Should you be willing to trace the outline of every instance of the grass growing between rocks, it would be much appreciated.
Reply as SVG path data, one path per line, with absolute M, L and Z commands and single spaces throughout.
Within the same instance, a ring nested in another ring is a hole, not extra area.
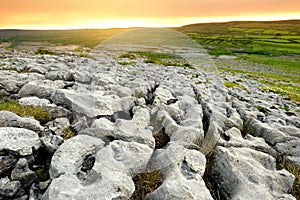
M 6 110 L 14 113 L 22 117 L 27 116 L 31 116 L 33 117 L 42 124 L 45 124 L 51 120 L 51 118 L 50 114 L 46 109 L 42 107 L 26 106 L 21 105 L 16 101 L 6 101 L 8 102 L 4 102 L 0 103 L 0 110 Z
M 120 55 L 119 58 L 126 58 L 131 60 L 135 60 L 136 59 L 136 55 L 135 55 L 131 53 L 124 53 Z
M 70 125 L 69 127 L 67 127 L 62 130 L 63 132 L 63 139 L 66 140 L 71 138 L 77 135 L 77 133 L 71 129 Z
M 300 199 L 300 166 L 298 166 L 292 162 L 284 161 L 280 163 L 277 163 L 277 169 L 285 169 L 295 176 L 295 181 L 293 187 L 290 192 L 294 197 L 298 200 Z
M 133 200 L 141 200 L 145 199 L 146 195 L 149 194 L 155 190 L 163 183 L 162 176 L 161 172 L 157 170 L 157 171 L 150 172 L 146 173 L 139 174 L 133 178 L 133 180 L 135 184 L 135 190 L 131 198 Z
M 265 85 L 258 88 L 262 91 L 267 92 L 271 92 L 279 94 L 283 96 L 287 96 L 290 100 L 293 100 L 297 102 L 300 102 L 300 76 L 290 76 L 282 74 L 275 74 L 263 72 L 258 72 L 246 71 L 237 69 L 227 68 L 220 68 L 218 69 L 222 72 L 228 72 L 232 74 L 232 75 L 241 74 L 246 78 L 252 79 L 260 82 Z
M 206 162 L 205 172 L 203 178 L 204 181 L 210 193 L 214 200 L 221 200 L 225 199 L 221 193 L 217 183 L 216 183 L 214 179 L 211 175 L 212 165 L 212 159 L 214 152 L 215 151 L 211 151 L 206 157 L 207 163 Z
M 234 87 L 239 88 L 247 92 L 248 93 L 250 92 L 243 86 L 235 82 L 228 82 L 228 81 L 224 83 L 225 86 L 229 88 L 230 88 Z
M 125 66 L 126 65 L 134 65 L 137 63 L 135 62 L 129 62 L 123 61 L 119 61 L 118 64 L 121 65 Z
M 186 68 L 195 69 L 192 65 L 191 65 L 184 59 L 176 55 L 171 54 L 167 53 L 149 52 L 132 52 L 132 53 L 142 57 L 144 57 L 146 58 L 145 63 L 151 63 L 166 66 L 173 66 Z
M 47 55 L 58 55 L 58 53 L 50 50 L 44 49 L 39 49 L 33 53 L 36 53 L 34 54 Z

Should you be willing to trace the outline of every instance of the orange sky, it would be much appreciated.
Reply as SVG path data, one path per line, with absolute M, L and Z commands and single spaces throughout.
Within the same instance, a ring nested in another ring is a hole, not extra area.
M 0 0 L 0 28 L 27 28 L 42 29 L 65 28 L 96 28 L 117 27 L 140 26 L 177 26 L 191 23 L 219 21 L 246 20 L 269 20 L 292 19 L 300 19 L 300 0 Z

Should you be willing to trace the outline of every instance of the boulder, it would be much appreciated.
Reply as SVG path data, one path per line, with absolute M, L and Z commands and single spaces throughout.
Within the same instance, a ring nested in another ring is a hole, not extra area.
M 20 181 L 21 185 L 22 183 L 23 188 L 26 188 L 30 186 L 34 181 L 37 177 L 36 173 L 29 169 L 27 161 L 25 158 L 20 158 L 14 169 L 12 170 L 11 175 L 11 180 L 16 181 Z
M 211 177 L 216 181 L 220 188 L 223 196 L 228 199 L 280 199 L 281 196 L 287 196 L 288 191 L 292 187 L 295 177 L 285 170 L 276 170 L 276 160 L 267 154 L 247 148 L 236 148 L 232 147 L 228 148 L 218 146 L 215 150 L 213 157 L 211 169 Z
M 2 127 L 0 129 L 0 152 L 8 150 L 9 151 L 14 152 L 21 156 L 28 156 L 30 155 L 41 146 L 41 142 L 37 133 L 33 132 L 33 131 L 22 128 Z
M 35 96 L 41 98 L 49 98 L 56 90 L 64 87 L 65 85 L 63 81 L 59 81 L 43 80 L 35 80 L 37 81 L 32 81 L 28 83 L 22 87 L 18 94 L 19 97 L 24 97 Z
M 40 122 L 30 117 L 21 117 L 17 115 L 14 113 L 7 111 L 0 111 L 0 127 L 15 127 L 28 129 L 36 132 L 41 133 L 44 129 L 40 124 Z

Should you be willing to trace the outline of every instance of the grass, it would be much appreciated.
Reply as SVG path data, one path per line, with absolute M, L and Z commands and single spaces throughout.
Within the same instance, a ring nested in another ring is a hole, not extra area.
M 139 56 L 144 57 L 146 58 L 145 63 L 149 63 L 166 66 L 174 66 L 186 68 L 195 69 L 194 67 L 187 62 L 186 61 L 186 60 L 181 58 L 176 55 L 171 54 L 167 53 L 149 52 L 131 52 Z
M 184 26 L 176 29 L 186 34 L 195 40 L 205 48 L 206 48 L 211 55 L 229 55 L 242 53 L 274 56 L 294 54 L 300 54 L 300 45 L 299 41 L 300 37 L 300 25 L 299 20 L 289 20 L 285 21 L 261 22 L 239 22 L 217 23 L 197 24 Z
M 33 117 L 41 123 L 42 125 L 45 124 L 51 120 L 51 118 L 50 114 L 46 109 L 42 107 L 26 106 L 21 105 L 16 101 L 6 101 L 8 102 L 4 102 L 0 103 L 0 110 L 6 110 L 14 113 L 22 117 L 27 116 L 31 116 Z
M 118 64 L 120 65 L 124 65 L 122 66 L 127 65 L 134 65 L 137 63 L 135 62 L 129 62 L 123 61 L 119 61 Z
M 220 200 L 225 199 L 222 195 L 219 188 L 218 189 L 218 184 L 216 183 L 214 179 L 211 175 L 212 165 L 212 159 L 214 151 L 212 151 L 206 156 L 207 164 L 206 162 L 205 172 L 203 178 L 204 181 L 208 190 L 210 191 L 210 193 L 214 200 Z
M 50 178 L 49 171 L 42 168 L 39 169 L 38 168 L 35 172 L 38 178 L 42 181 L 50 180 L 48 179 Z
M 136 59 L 136 55 L 131 53 L 124 53 L 120 55 L 119 58 L 127 58 L 131 60 L 135 60 Z
M 243 86 L 235 82 L 230 82 L 228 81 L 224 83 L 224 87 L 225 86 L 229 88 L 230 88 L 234 87 L 239 88 L 247 92 L 248 93 L 250 92 Z
M 243 74 L 245 78 L 248 78 L 253 79 L 260 82 L 265 85 L 259 87 L 260 90 L 266 92 L 271 92 L 279 94 L 283 96 L 287 96 L 290 100 L 293 100 L 297 102 L 300 102 L 300 75 L 295 77 L 291 75 L 290 76 L 277 73 L 258 72 L 252 71 L 246 71 L 238 69 L 228 68 L 219 68 L 219 71 L 224 72 L 228 72 L 232 74 L 233 75 L 239 74 Z M 296 72 L 293 73 L 296 74 Z
M 139 174 L 133 178 L 133 180 L 135 184 L 135 190 L 131 198 L 133 200 L 140 200 L 145 199 L 146 195 L 152 192 L 156 189 L 161 185 L 163 181 L 162 179 L 162 175 L 160 171 L 154 171 L 152 172 Z
M 295 85 L 291 83 L 281 83 L 276 82 L 276 83 L 271 81 L 261 80 L 260 82 L 268 86 L 260 86 L 259 89 L 266 92 L 271 92 L 279 94 L 283 96 L 288 96 L 289 99 L 298 102 L 300 102 L 300 87 L 299 85 Z
M 111 29 L 89 29 L 67 30 L 4 30 L 0 31 L 0 43 L 6 42 L 11 44 L 9 48 L 19 48 L 24 43 L 37 43 L 35 42 L 41 43 L 48 44 L 56 46 L 57 45 L 76 45 L 82 47 L 94 48 L 101 42 L 114 35 L 130 29 L 113 28 Z
M 39 49 L 33 53 L 36 53 L 34 54 L 48 55 L 57 55 L 59 54 L 50 50 L 44 49 Z
M 289 191 L 296 199 L 300 199 L 300 167 L 293 163 L 288 161 L 282 161 L 284 162 L 277 163 L 277 169 L 285 169 L 289 172 L 295 176 L 295 181 L 293 185 L 293 188 Z
M 266 113 L 266 108 L 262 106 L 257 106 L 256 108 L 260 111 L 258 112 Z
M 69 127 L 63 128 L 63 139 L 66 140 L 71 138 L 77 135 L 77 133 L 71 129 L 70 125 Z

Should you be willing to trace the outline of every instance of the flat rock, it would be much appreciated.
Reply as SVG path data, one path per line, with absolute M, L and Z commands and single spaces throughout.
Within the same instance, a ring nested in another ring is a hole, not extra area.
M 38 134 L 30 130 L 22 128 L 2 127 L 0 129 L 0 152 L 3 151 L 8 150 L 16 153 L 21 156 L 28 156 L 32 154 L 34 150 L 36 150 L 41 146 L 41 142 L 39 138 Z
M 21 117 L 14 113 L 7 111 L 0 111 L 0 127 L 13 127 L 29 129 L 30 130 L 41 133 L 44 129 L 40 124 L 40 122 L 30 117 Z
M 292 186 L 295 179 L 294 176 L 285 170 L 276 170 L 276 160 L 267 154 L 247 148 L 226 148 L 218 146 L 213 156 L 211 175 L 220 187 L 221 191 L 225 198 L 234 199 L 280 199 L 282 195 L 290 196 L 286 194 Z

